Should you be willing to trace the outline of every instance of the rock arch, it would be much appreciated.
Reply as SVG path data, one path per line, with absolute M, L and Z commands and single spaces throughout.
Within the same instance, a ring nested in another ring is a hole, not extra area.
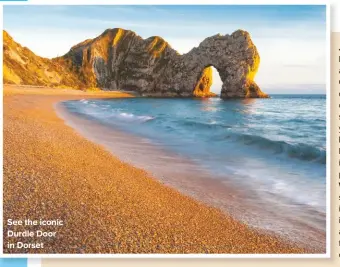
M 221 91 L 221 97 L 226 98 L 268 97 L 260 89 L 254 81 L 254 78 L 259 67 L 260 59 L 258 52 L 250 37 L 249 33 L 245 31 L 239 30 L 230 35 L 216 35 L 205 39 L 200 45 L 181 57 L 178 63 L 172 68 L 168 68 L 168 75 L 170 78 L 161 85 L 169 88 L 173 87 L 177 92 L 190 94 L 191 93 L 197 96 L 211 96 L 210 90 L 212 75 L 210 66 L 214 66 L 217 70 L 223 83 Z

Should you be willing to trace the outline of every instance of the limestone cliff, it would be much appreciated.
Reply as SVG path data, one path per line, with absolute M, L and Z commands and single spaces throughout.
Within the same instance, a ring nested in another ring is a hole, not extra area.
M 106 90 L 134 90 L 145 96 L 172 96 L 187 97 L 192 96 L 203 97 L 215 95 L 210 92 L 210 87 L 212 83 L 212 72 L 210 67 L 214 66 L 218 71 L 223 82 L 221 97 L 226 98 L 266 97 L 253 80 L 258 68 L 260 59 L 256 48 L 247 32 L 239 30 L 230 35 L 216 35 L 205 39 L 197 48 L 193 48 L 189 53 L 180 56 L 163 38 L 156 36 L 144 39 L 132 31 L 121 29 L 108 29 L 99 36 L 93 39 L 86 40 L 72 47 L 66 55 L 50 60 L 36 56 L 31 51 L 16 44 L 8 34 L 4 31 L 4 73 L 4 82 L 9 83 L 46 85 L 53 86 L 68 86 L 76 88 L 100 88 Z
M 141 93 L 147 92 L 156 91 L 157 83 L 160 77 L 165 70 L 171 66 L 171 62 L 180 56 L 176 52 L 169 44 L 159 37 L 151 37 L 145 40 L 131 31 L 120 29 L 109 29 L 98 37 L 92 40 L 88 40 L 74 46 L 63 58 L 73 62 L 79 76 L 87 85 L 93 87 L 97 86 L 109 90 L 135 90 Z
M 61 58 L 60 59 L 52 60 L 40 57 L 35 54 L 27 48 L 22 46 L 14 41 L 10 35 L 5 31 L 3 31 L 3 82 L 9 84 L 15 84 L 36 85 L 58 87 L 71 87 L 78 88 L 85 85 L 80 83 L 78 77 L 74 72 L 70 71 L 66 68 L 67 62 Z

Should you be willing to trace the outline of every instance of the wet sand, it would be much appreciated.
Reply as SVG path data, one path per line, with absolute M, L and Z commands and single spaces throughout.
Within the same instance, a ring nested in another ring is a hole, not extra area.
M 102 147 L 87 140 L 62 121 L 55 113 L 54 106 L 57 102 L 72 99 L 115 97 L 128 97 L 128 94 L 111 92 L 87 93 L 70 90 L 5 86 L 4 91 L 4 253 L 61 253 L 65 254 L 78 253 L 320 253 L 320 251 L 307 250 L 268 234 L 263 234 L 235 220 L 230 216 L 184 195 L 160 182 L 145 171 L 123 162 Z M 33 226 L 29 227 L 17 226 L 6 226 L 9 218 L 14 219 L 35 219 L 64 220 L 64 226 Z M 28 230 L 57 231 L 56 238 L 7 238 L 7 230 L 23 231 Z M 44 248 L 36 249 L 8 249 L 7 242 L 28 241 L 33 242 L 44 242 Z

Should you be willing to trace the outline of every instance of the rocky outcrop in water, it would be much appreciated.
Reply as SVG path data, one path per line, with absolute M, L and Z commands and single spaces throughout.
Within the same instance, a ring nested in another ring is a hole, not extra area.
M 198 81 L 202 80 L 202 75 L 206 76 L 207 72 L 205 71 L 207 67 L 214 66 L 217 70 L 223 83 L 221 91 L 221 98 L 228 98 L 263 97 L 268 97 L 260 89 L 254 81 L 254 78 L 259 66 L 260 58 L 256 48 L 247 32 L 239 30 L 230 35 L 216 35 L 205 39 L 197 48 L 193 48 L 190 52 L 180 57 L 178 61 L 169 68 L 162 77 L 159 83 L 159 88 L 164 88 L 165 91 L 170 91 L 190 93 L 190 88 L 196 88 Z M 211 82 L 203 84 L 207 87 L 202 86 L 202 91 L 209 93 Z
M 209 89 L 212 83 L 212 74 L 211 65 L 217 69 L 223 82 L 221 93 L 222 98 L 266 97 L 267 95 L 263 93 L 253 80 L 258 68 L 260 60 L 258 52 L 249 35 L 246 31 L 239 30 L 230 35 L 217 35 L 207 38 L 198 46 L 182 56 L 176 51 L 163 39 L 157 36 L 144 39 L 131 31 L 117 28 L 107 30 L 96 38 L 87 40 L 72 47 L 68 53 L 62 57 L 56 58 L 45 63 L 59 78 L 53 80 L 53 84 L 61 86 L 70 86 L 80 88 L 100 88 L 106 90 L 134 90 L 145 96 L 161 96 L 184 97 L 195 96 L 200 97 L 213 96 Z M 13 84 L 20 80 L 21 72 L 15 72 L 19 79 L 12 80 Z M 50 85 L 44 76 L 43 84 Z M 11 80 L 7 74 L 5 81 Z M 62 68 L 61 73 L 56 70 Z M 9 56 L 5 53 L 4 58 Z

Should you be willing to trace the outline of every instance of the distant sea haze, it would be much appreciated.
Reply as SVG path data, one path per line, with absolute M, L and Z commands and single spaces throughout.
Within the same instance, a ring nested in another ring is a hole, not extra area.
M 91 122 L 101 124 L 113 131 L 117 130 L 144 140 L 133 146 L 121 146 L 120 150 L 130 150 L 124 152 L 138 167 L 137 157 L 143 157 L 143 163 L 138 166 L 151 171 L 158 170 L 166 183 L 168 177 L 179 176 L 174 171 L 179 172 L 182 165 L 176 163 L 188 160 L 192 167 L 185 166 L 185 172 L 193 173 L 187 177 L 197 177 L 195 170 L 200 169 L 201 173 L 206 172 L 211 185 L 215 181 L 234 188 L 242 201 L 244 205 L 225 200 L 223 194 L 212 193 L 211 198 L 203 200 L 234 214 L 238 218 L 256 227 L 273 231 L 306 243 L 314 238 L 313 231 L 325 233 L 326 195 L 326 95 L 273 95 L 270 99 L 222 100 L 218 98 L 202 99 L 165 99 L 143 98 L 67 101 L 62 104 L 70 114 L 83 118 Z M 183 176 L 180 182 L 174 185 L 181 191 L 198 198 L 209 187 L 195 187 L 196 180 L 192 178 L 185 183 Z M 146 157 L 150 145 L 162 151 L 162 155 L 156 156 L 158 150 L 152 150 L 152 156 Z M 296 222 L 303 226 L 300 232 L 296 235 Z M 315 240 L 315 244 L 322 244 L 322 241 Z M 303 229 L 315 229 L 306 233 Z M 166 174 L 160 172 L 167 167 Z M 177 165 L 171 169 L 172 162 Z M 158 160 L 149 162 L 154 157 Z M 140 148 L 147 143 L 148 147 Z

